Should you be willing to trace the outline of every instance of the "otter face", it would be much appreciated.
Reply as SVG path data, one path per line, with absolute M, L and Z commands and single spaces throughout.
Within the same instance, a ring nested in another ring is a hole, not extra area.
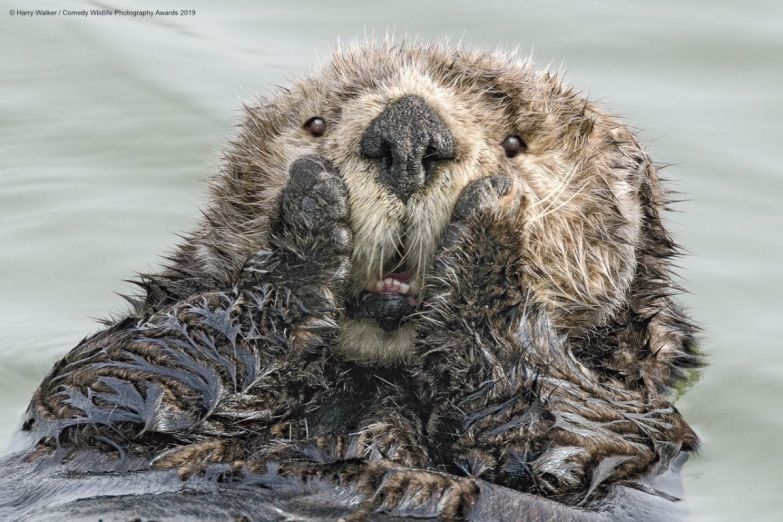
M 286 180 L 288 165 L 303 154 L 318 154 L 330 160 L 341 173 L 349 190 L 354 246 L 350 295 L 346 302 L 347 317 L 341 326 L 340 347 L 348 358 L 380 362 L 400 361 L 410 353 L 414 332 L 405 319 L 426 295 L 426 279 L 439 241 L 461 191 L 472 181 L 497 174 L 509 176 L 524 195 L 518 238 L 524 265 L 518 268 L 524 280 L 561 330 L 581 333 L 606 323 L 627 301 L 641 250 L 646 247 L 642 229 L 644 214 L 657 216 L 661 192 L 645 154 L 623 124 L 603 112 L 548 73 L 535 71 L 530 63 L 508 56 L 432 46 L 422 48 L 381 46 L 338 51 L 326 65 L 270 102 L 247 108 L 248 117 L 228 157 L 226 173 L 214 183 L 215 200 L 227 201 L 212 215 L 227 216 L 219 238 L 215 232 L 201 260 L 226 259 L 224 252 L 252 251 L 265 241 L 263 235 L 269 217 L 265 213 Z

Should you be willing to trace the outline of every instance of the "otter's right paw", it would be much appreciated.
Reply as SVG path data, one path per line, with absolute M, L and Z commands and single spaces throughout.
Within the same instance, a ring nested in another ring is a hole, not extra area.
M 254 255 L 244 267 L 238 285 L 259 308 L 257 315 L 262 319 L 259 328 L 260 336 L 269 338 L 269 343 L 276 344 L 281 332 L 286 332 L 286 347 L 323 346 L 336 331 L 336 324 L 345 289 L 348 283 L 352 238 L 348 223 L 348 208 L 347 190 L 343 181 L 327 160 L 313 156 L 305 156 L 294 161 L 290 168 L 290 177 L 280 196 L 280 216 L 272 228 L 268 247 Z
M 279 227 L 283 233 L 314 231 L 332 228 L 339 223 L 346 223 L 348 216 L 347 190 L 342 180 L 329 161 L 318 156 L 308 155 L 295 160 L 289 168 L 289 180 L 281 195 L 281 213 Z
M 246 277 L 257 283 L 270 283 L 287 287 L 297 294 L 297 289 L 314 285 L 326 285 L 336 290 L 344 284 L 348 274 L 348 265 L 352 244 L 352 237 L 348 224 L 348 208 L 347 190 L 343 181 L 328 160 L 310 155 L 295 160 L 289 170 L 290 177 L 280 196 L 280 216 L 272 228 L 269 247 L 255 256 L 245 267 Z

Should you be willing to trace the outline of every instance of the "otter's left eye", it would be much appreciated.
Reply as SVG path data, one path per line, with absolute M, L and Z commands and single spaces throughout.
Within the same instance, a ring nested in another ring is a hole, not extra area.
M 319 137 L 323 135 L 326 129 L 326 124 L 325 120 L 320 117 L 313 117 L 308 120 L 302 127 L 315 137 Z
M 520 153 L 523 153 L 527 151 L 527 144 L 519 136 L 515 135 L 510 135 L 505 138 L 501 143 L 507 157 L 512 158 L 516 156 Z

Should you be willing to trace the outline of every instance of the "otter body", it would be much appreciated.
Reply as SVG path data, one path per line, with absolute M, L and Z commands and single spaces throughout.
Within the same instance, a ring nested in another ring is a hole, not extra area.
M 666 474 L 673 459 L 693 449 L 698 441 L 667 395 L 686 369 L 697 365 L 692 326 L 671 300 L 670 260 L 678 251 L 659 219 L 666 202 L 653 165 L 627 128 L 548 74 L 512 57 L 439 47 L 383 46 L 339 51 L 324 68 L 271 100 L 252 105 L 212 187 L 212 200 L 202 225 L 179 249 L 166 270 L 141 278 L 144 294 L 130 314 L 83 341 L 55 366 L 34 395 L 20 435 L 33 447 L 18 454 L 28 465 L 165 474 L 174 469 L 181 478 L 197 481 L 207 473 L 244 486 L 271 480 L 337 484 L 347 492 L 339 508 L 355 518 L 386 515 L 492 518 L 485 502 L 498 489 L 518 492 L 519 518 L 595 514 L 612 512 L 607 503 L 625 483 L 656 494 L 649 478 Z

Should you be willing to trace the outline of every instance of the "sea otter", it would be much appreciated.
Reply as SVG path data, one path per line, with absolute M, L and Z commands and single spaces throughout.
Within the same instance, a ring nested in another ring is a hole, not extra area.
M 660 219 L 667 202 L 655 168 L 629 128 L 553 76 L 514 56 L 449 47 L 382 44 L 338 50 L 325 66 L 272 97 L 249 105 L 237 136 L 230 144 L 199 228 L 188 237 L 161 272 L 141 277 L 142 294 L 130 312 L 84 340 L 58 363 L 36 391 L 21 429 L 32 446 L 22 457 L 26 465 L 97 471 L 176 470 L 181 478 L 196 481 L 217 468 L 222 482 L 269 479 L 329 482 L 347 492 L 342 504 L 351 519 L 377 516 L 438 516 L 445 519 L 487 518 L 486 496 L 499 486 L 553 502 L 542 517 L 597 514 L 614 487 L 666 472 L 673 457 L 696 448 L 697 439 L 668 396 L 686 370 L 699 364 L 692 325 L 674 302 L 670 263 L 679 251 Z M 533 503 L 504 515 L 508 519 L 534 519 Z

